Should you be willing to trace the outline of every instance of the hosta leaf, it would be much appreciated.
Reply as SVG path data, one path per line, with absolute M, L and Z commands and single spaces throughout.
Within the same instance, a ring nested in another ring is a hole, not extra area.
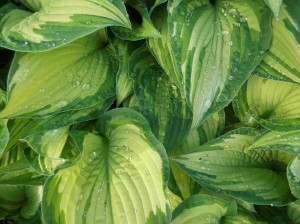
M 52 114 L 72 110 L 77 110 L 91 107 L 115 95 L 115 77 L 118 67 L 117 60 L 114 49 L 106 40 L 105 31 L 101 31 L 90 35 L 63 47 L 48 52 L 36 53 L 17 53 L 9 74 L 9 80 L 8 101 L 6 107 L 0 114 L 1 117 L 39 117 L 48 116 Z
M 136 96 L 135 94 L 132 94 L 124 100 L 122 104 L 123 107 L 126 107 L 134 110 L 139 112 L 140 111 Z
M 7 125 L 10 135 L 8 143 L 3 153 L 4 154 L 18 146 L 19 142 L 20 139 L 32 134 L 32 129 L 33 129 L 35 125 L 33 121 L 29 119 L 16 119 L 12 120 L 8 120 Z
M 246 80 L 255 67 L 260 61 L 263 55 L 259 53 L 268 47 L 271 39 L 271 16 L 270 11 L 263 1 L 240 0 L 228 1 L 219 0 L 215 1 L 203 0 L 182 0 L 177 7 L 170 5 L 169 10 L 169 33 L 171 37 L 171 45 L 177 67 L 181 74 L 181 82 L 188 102 L 192 108 L 194 117 L 193 122 L 194 127 L 198 126 L 208 115 L 221 109 L 227 105 L 234 97 L 241 86 Z
M 6 101 L 6 94 L 1 88 L 0 90 L 0 111 L 5 107 Z
M 5 120 L 0 119 L 0 159 L 2 154 L 2 153 L 7 145 L 7 144 L 9 140 L 9 134 L 6 124 L 7 123 L 3 121 Z
M 54 171 L 60 166 L 64 164 L 66 160 L 63 158 L 61 158 L 53 159 L 46 156 L 40 155 L 34 151 L 30 149 L 26 149 L 25 152 L 26 157 L 33 169 L 37 172 L 43 175 L 49 175 L 47 176 L 53 175 Z
M 79 150 L 71 137 L 69 137 L 63 147 L 58 150 L 51 149 L 51 147 L 48 147 L 51 151 L 46 154 L 50 154 L 50 157 L 40 154 L 39 154 L 35 151 L 30 149 L 26 149 L 24 152 L 26 157 L 30 164 L 34 169 L 37 172 L 43 175 L 53 175 L 54 172 L 58 169 L 63 167 L 67 167 L 73 164 L 80 154 L 80 150 Z M 54 156 L 58 158 L 53 158 L 55 153 L 56 155 Z
M 130 28 L 130 22 L 122 1 L 118 0 L 112 2 L 108 1 L 84 0 L 63 1 L 57 0 L 52 0 L 47 4 L 43 5 L 42 9 L 35 13 L 31 13 L 18 8 L 12 4 L 5 5 L 0 10 L 2 16 L 0 19 L 0 27 L 2 31 L 0 35 L 0 46 L 18 51 L 29 52 L 45 51 L 65 44 L 87 35 L 107 26 L 124 26 Z
M 276 19 L 280 19 L 279 18 L 280 13 L 283 0 L 264 0 L 267 5 L 268 5 L 270 9 L 273 13 L 276 18 Z
M 258 224 L 268 224 L 267 222 L 261 221 L 257 221 L 251 213 L 238 212 L 236 215 L 232 216 L 224 216 L 221 223 L 224 224 Z
M 61 113 L 57 114 L 41 119 L 16 119 L 8 121 L 8 127 L 10 134 L 10 138 L 7 146 L 4 151 L 4 153 L 8 151 L 14 147 L 19 143 L 19 140 L 31 135 L 63 127 L 72 125 L 76 123 L 82 122 L 99 118 L 102 115 L 106 112 L 116 98 L 112 97 L 90 108 L 79 110 L 75 110 Z
M 172 212 L 182 201 L 182 199 L 178 196 L 168 189 L 167 192 L 170 202 L 170 206 L 171 204 Z
M 160 37 L 160 35 L 153 25 L 150 19 L 148 11 L 146 6 L 142 1 L 138 0 L 127 0 L 126 3 L 126 8 L 128 12 L 131 24 L 132 24 L 132 28 L 131 30 L 125 27 L 113 27 L 111 28 L 114 34 L 118 37 L 122 39 L 134 41 L 144 39 L 148 37 Z
M 264 220 L 269 224 L 270 223 L 279 224 L 286 223 L 290 224 L 290 220 L 288 220 L 286 209 L 288 207 L 266 206 L 256 206 L 256 210 L 257 216 L 259 219 Z
M 44 221 L 48 223 L 75 223 L 100 223 L 169 223 L 170 210 L 165 191 L 168 177 L 168 161 L 162 145 L 155 139 L 146 120 L 136 112 L 128 109 L 117 109 L 107 113 L 100 118 L 98 125 L 101 136 L 96 135 L 86 132 L 72 132 L 73 137 L 82 151 L 82 155 L 73 166 L 60 170 L 46 182 L 43 199 L 42 208 Z
M 0 187 L 2 184 L 19 185 L 43 185 L 44 182 L 47 178 L 36 172 L 32 167 L 24 155 L 24 149 L 23 147 L 19 147 L 9 151 L 8 153 L 4 154 L 0 161 Z
M 300 131 L 296 129 L 296 131 L 283 132 L 273 131 L 266 131 L 259 135 L 251 145 L 248 149 L 255 150 L 276 150 L 281 151 L 285 153 L 289 153 L 294 155 L 292 156 L 299 155 L 300 155 Z
M 28 219 L 35 215 L 38 210 L 42 197 L 42 187 L 38 186 L 22 186 L 0 185 L 0 210 L 6 211 L 9 215 L 13 216 L 18 215 L 23 218 Z
M 53 171 L 57 166 L 62 164 L 65 160 L 64 158 L 60 158 L 63 149 L 67 140 L 68 136 L 68 127 L 63 127 L 65 128 L 56 129 L 37 134 L 32 135 L 28 136 L 24 139 L 20 140 L 27 143 L 27 145 L 33 150 L 26 150 L 25 153 L 27 158 L 35 170 L 42 173 L 48 174 L 52 174 Z
M 41 10 L 44 7 L 51 1 L 49 0 L 20 0 L 20 2 L 26 6 L 28 8 L 36 12 Z
M 199 146 L 219 136 L 221 131 L 224 127 L 224 113 L 223 111 L 215 113 L 210 116 L 206 120 L 202 125 L 195 129 L 190 132 L 183 144 L 174 151 L 171 155 L 177 155 L 184 154 L 195 151 Z M 194 182 L 191 177 L 184 172 L 177 164 L 170 160 L 170 166 L 179 189 L 183 198 L 185 199 L 191 196 L 194 192 Z
M 235 110 L 242 121 L 249 117 L 254 118 L 258 123 L 267 128 L 273 130 L 285 131 L 290 130 L 297 130 L 300 126 L 300 105 L 298 105 L 300 94 L 300 87 L 299 85 L 287 82 L 281 82 L 254 76 L 251 76 L 239 92 L 235 106 Z
M 300 200 L 298 200 L 289 204 L 288 205 L 288 210 L 287 212 L 292 224 L 296 224 L 300 222 Z
M 249 128 L 245 128 L 229 132 L 215 140 L 209 142 L 198 148 L 195 152 L 175 157 L 174 160 L 181 168 L 191 176 L 200 184 L 206 188 L 225 193 L 242 200 L 256 204 L 270 204 L 283 205 L 289 202 L 293 199 L 286 179 L 281 175 L 287 164 L 293 157 L 292 155 L 277 156 L 279 155 L 275 148 L 274 152 L 270 152 L 263 150 L 253 150 L 249 149 L 252 143 L 260 132 Z M 281 166 L 276 167 L 277 163 Z M 273 171 L 272 166 L 275 167 Z
M 132 81 L 129 76 L 129 59 L 132 53 L 140 46 L 140 42 L 138 42 L 126 41 L 119 38 L 115 38 L 113 41 L 113 45 L 116 47 L 119 57 L 120 60 L 119 69 L 116 79 L 116 87 L 117 103 L 118 107 L 122 102 L 125 99 L 133 92 L 133 86 Z
M 225 118 L 224 111 L 222 110 L 211 115 L 205 120 L 203 124 L 196 128 L 191 131 L 188 136 L 184 143 L 175 151 L 174 155 L 184 154 L 187 153 L 194 151 L 198 146 L 202 145 L 207 142 L 212 140 L 221 135 L 222 132 L 224 128 L 225 122 Z
M 27 143 L 29 147 L 33 149 L 38 154 L 46 156 L 50 158 L 55 159 L 59 158 L 59 157 L 68 137 L 68 131 L 69 127 L 63 127 L 63 128 L 51 130 L 46 132 L 28 136 L 23 139 L 22 140 L 22 141 Z
M 294 5 L 300 5 L 300 0 L 285 0 L 282 4 L 282 8 L 280 12 L 280 19 L 273 18 L 272 22 L 273 28 L 272 42 L 264 57 L 262 61 L 255 70 L 255 74 L 263 77 L 273 79 L 293 82 L 300 83 L 300 66 L 299 62 L 300 54 L 300 14 L 298 8 Z M 269 0 L 270 3 L 278 6 L 279 0 Z
M 134 90 L 141 113 L 146 117 L 149 122 L 153 132 L 156 137 L 164 146 L 169 153 L 177 148 L 185 139 L 189 133 L 192 120 L 192 113 L 186 102 L 184 97 L 176 86 L 172 83 L 168 77 L 157 63 L 155 59 L 145 45 L 134 52 L 130 59 L 130 74 L 134 81 Z
M 287 175 L 290 187 L 293 194 L 293 195 L 299 199 L 300 199 L 300 161 L 299 157 L 297 157 L 288 165 L 287 170 Z M 300 153 L 299 154 L 300 156 Z
M 155 0 L 155 2 L 153 6 L 152 6 L 150 10 L 150 14 L 152 14 L 153 10 L 158 6 L 168 1 L 166 0 Z
M 42 119 L 35 119 L 31 121 L 34 125 L 35 126 L 31 129 L 33 134 L 34 133 L 43 132 L 43 131 L 55 129 L 62 127 L 69 126 L 74 124 L 91 120 L 99 118 L 102 115 L 106 112 L 113 103 L 115 99 L 115 97 L 114 97 L 107 99 L 89 108 L 78 110 L 74 110 L 52 115 Z
M 181 89 L 181 80 L 180 75 L 175 65 L 173 54 L 171 50 L 170 37 L 168 31 L 167 16 L 165 16 L 167 8 L 167 3 L 157 7 L 153 12 L 152 17 L 153 23 L 158 30 L 161 34 L 161 38 L 151 38 L 147 39 L 147 44 L 152 54 L 153 54 L 160 65 L 164 70 L 171 80 L 177 87 Z
M 172 222 L 174 224 L 190 224 L 197 223 L 202 224 L 208 223 L 212 224 L 216 224 L 220 223 L 222 217 L 229 215 L 235 215 L 237 208 L 236 204 L 234 200 L 228 201 L 213 196 L 207 195 L 194 195 L 184 201 L 177 207 L 173 213 Z

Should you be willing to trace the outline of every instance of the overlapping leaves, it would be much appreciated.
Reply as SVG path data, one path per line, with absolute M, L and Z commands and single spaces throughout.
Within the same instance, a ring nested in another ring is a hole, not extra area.
M 300 0 L 174 0 L 128 0 L 124 1 L 84 0 L 3 0 L 0 4 L 0 52 L 4 59 L 0 66 L 0 97 L 0 219 L 7 217 L 19 223 L 86 223 L 226 223 L 299 223 L 300 198 L 300 154 L 299 65 L 299 27 L 300 15 L 297 6 Z M 13 58 L 10 50 L 16 51 Z

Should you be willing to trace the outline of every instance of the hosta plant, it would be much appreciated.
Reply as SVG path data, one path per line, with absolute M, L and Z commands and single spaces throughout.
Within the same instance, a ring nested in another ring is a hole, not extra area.
M 91 224 L 127 223 L 132 224 L 197 224 L 233 224 L 300 223 L 300 0 L 79 0 L 0 0 L 0 11 L 0 223 Z

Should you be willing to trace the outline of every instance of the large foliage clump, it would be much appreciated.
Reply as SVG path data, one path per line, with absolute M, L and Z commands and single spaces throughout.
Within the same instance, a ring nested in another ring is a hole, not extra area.
M 226 223 L 300 223 L 300 0 L 146 0 L 2 0 L 0 4 L 0 54 L 0 219 L 21 223 L 70 224 L 132 223 L 140 224 L 175 223 Z

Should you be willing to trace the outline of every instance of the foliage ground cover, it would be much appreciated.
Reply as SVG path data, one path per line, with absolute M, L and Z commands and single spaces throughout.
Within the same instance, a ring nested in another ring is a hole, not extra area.
M 0 7 L 0 223 L 47 224 L 108 224 L 112 223 L 147 224 L 171 223 L 176 224 L 241 224 L 300 224 L 300 0 L 65 0 L 1 0 Z

